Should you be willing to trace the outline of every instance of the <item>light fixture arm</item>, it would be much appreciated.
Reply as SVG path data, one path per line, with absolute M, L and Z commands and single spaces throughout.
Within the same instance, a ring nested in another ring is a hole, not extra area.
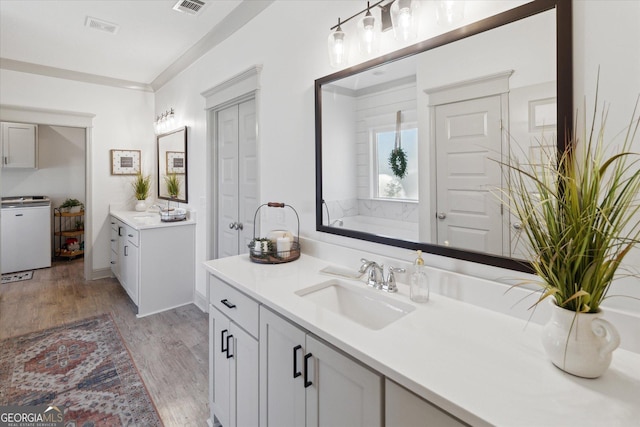
M 381 7 L 382 8 L 383 6 L 380 6 L 385 0 L 380 0 L 373 4 L 374 5 L 369 6 L 369 1 L 367 6 L 368 7 L 360 11 L 346 19 L 342 20 L 341 21 L 339 17 L 339 23 L 330 28 L 330 31 L 332 31 L 339 27 L 342 24 L 344 24 L 356 17 L 368 11 L 372 8 L 379 6 Z M 384 7 L 390 6 L 395 0 L 391 0 L 388 4 L 384 6 Z

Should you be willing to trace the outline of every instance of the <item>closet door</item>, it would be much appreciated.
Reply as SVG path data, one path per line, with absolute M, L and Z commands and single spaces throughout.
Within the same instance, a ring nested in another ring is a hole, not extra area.
M 257 207 L 257 182 L 258 172 L 257 168 L 256 145 L 257 125 L 255 111 L 255 100 L 252 99 L 241 103 L 233 105 L 218 112 L 217 117 L 218 169 L 218 257 L 225 257 L 249 252 L 247 246 L 253 237 L 253 216 Z

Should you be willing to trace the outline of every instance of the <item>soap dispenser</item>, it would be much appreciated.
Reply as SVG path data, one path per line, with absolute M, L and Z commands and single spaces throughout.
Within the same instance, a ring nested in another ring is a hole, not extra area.
M 421 256 L 422 251 L 418 249 L 417 254 L 418 256 L 414 262 L 413 269 L 410 280 L 410 296 L 411 300 L 421 303 L 427 302 L 429 299 L 429 284 L 424 261 Z

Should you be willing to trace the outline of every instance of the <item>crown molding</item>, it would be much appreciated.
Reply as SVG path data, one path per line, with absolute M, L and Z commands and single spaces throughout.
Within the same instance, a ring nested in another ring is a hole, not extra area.
M 64 69 L 42 65 L 5 58 L 0 58 L 0 69 L 3 69 L 57 78 L 82 82 L 109 86 L 126 89 L 138 90 L 148 92 L 153 92 L 152 88 L 149 84 L 108 77 L 87 73 Z

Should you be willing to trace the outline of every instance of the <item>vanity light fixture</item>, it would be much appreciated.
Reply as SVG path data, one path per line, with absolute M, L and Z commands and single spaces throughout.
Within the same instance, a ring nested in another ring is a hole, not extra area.
M 436 13 L 437 23 L 441 25 L 451 25 L 460 22 L 464 17 L 465 2 L 458 0 L 439 0 L 437 6 Z
M 417 36 L 417 19 L 416 15 L 419 2 L 415 0 L 381 0 L 372 4 L 367 1 L 367 7 L 344 20 L 338 19 L 338 24 L 330 28 L 330 33 L 328 41 L 328 47 L 331 66 L 337 68 L 346 65 L 348 60 L 348 47 L 349 37 L 342 29 L 342 25 L 360 15 L 365 14 L 357 23 L 358 43 L 360 52 L 366 56 L 370 56 L 378 52 L 379 46 L 379 38 L 381 33 L 393 28 L 397 39 L 404 42 L 414 40 Z M 380 9 L 380 18 L 375 17 L 371 10 L 377 7 Z
M 347 39 L 345 34 L 341 27 L 341 22 L 339 17 L 337 26 L 331 28 L 332 31 L 329 36 L 328 43 L 329 57 L 331 66 L 337 68 L 346 64 L 348 57 Z
M 174 110 L 172 107 L 170 110 L 166 111 L 157 117 L 154 123 L 154 126 L 156 134 L 161 134 L 173 129 L 175 124 L 175 115 Z
M 396 39 L 406 42 L 416 39 L 417 35 L 417 20 L 416 16 L 419 3 L 415 0 L 395 0 L 391 6 L 390 10 L 393 29 Z
M 370 2 L 367 2 L 367 9 L 365 14 L 358 22 L 357 28 L 358 32 L 358 37 L 360 52 L 365 55 L 370 55 L 378 52 L 379 46 L 378 41 L 378 34 L 380 31 L 380 20 L 375 18 L 371 12 L 370 7 Z

